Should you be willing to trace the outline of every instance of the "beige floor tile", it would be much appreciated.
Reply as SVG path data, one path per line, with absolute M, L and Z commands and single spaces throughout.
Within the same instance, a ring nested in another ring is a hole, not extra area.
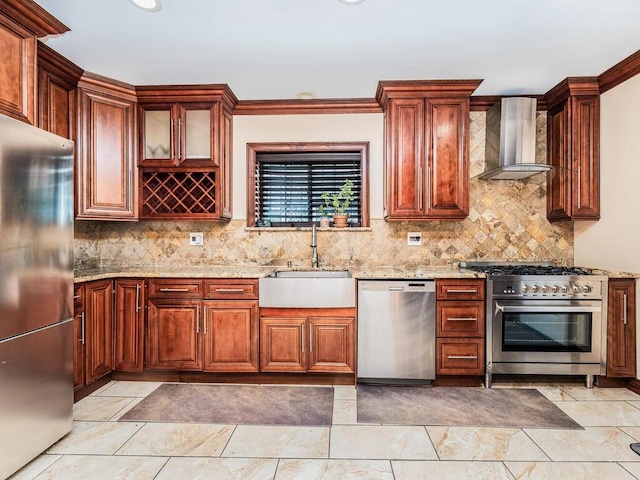
M 629 448 L 629 444 L 635 440 L 617 427 L 585 427 L 586 430 L 524 429 L 528 436 L 554 461 L 596 462 L 617 461 L 640 461 L 640 457 Z
M 391 468 L 390 462 L 385 460 L 331 460 L 309 459 L 298 460 L 290 459 L 286 459 L 279 462 L 275 480 L 299 480 L 303 479 L 326 480 L 344 479 L 363 480 L 393 480 L 394 478 Z
M 351 386 L 335 385 L 334 388 L 334 400 L 356 400 L 357 396 L 357 390 L 355 386 Z
M 640 479 L 640 463 L 639 463 L 620 462 L 619 465 L 626 470 L 632 474 L 635 478 Z
M 252 457 L 275 458 L 327 458 L 329 449 L 329 435 L 330 429 L 325 427 L 260 426 L 250 425 L 238 425 L 222 454 L 223 457 Z
M 582 426 L 640 426 L 640 409 L 636 408 L 632 405 L 623 401 L 576 401 L 574 402 L 556 402 L 555 404 Z
M 565 401 L 566 402 L 575 401 L 575 399 L 560 387 L 554 386 L 541 386 L 535 388 L 541 393 L 548 399 L 553 402 Z
M 233 433 L 234 426 L 209 424 L 161 423 L 147 423 L 132 436 L 115 454 L 121 455 L 202 456 L 219 456 Z
M 357 400 L 334 400 L 333 408 L 332 423 L 333 425 L 346 424 L 352 425 L 357 424 Z
M 146 397 L 161 385 L 161 382 L 116 381 L 108 384 L 107 388 L 101 390 L 94 396 L 106 396 L 129 397 Z
M 457 461 L 391 461 L 395 480 L 506 480 L 513 480 L 513 478 L 501 462 L 479 462 Z
M 607 401 L 616 400 L 632 400 L 640 401 L 640 396 L 627 388 L 598 388 L 588 389 L 585 387 L 564 387 L 563 390 L 572 397 L 577 400 L 586 401 L 590 401 L 603 400 Z
M 105 390 L 117 383 L 117 381 L 111 381 L 101 387 L 90 394 L 92 396 L 98 396 Z
M 538 461 L 548 460 L 547 456 L 540 450 L 522 430 L 509 428 L 446 427 L 435 427 L 427 427 L 428 433 L 434 445 L 439 458 L 443 460 L 467 460 L 502 461 L 507 460 Z
M 437 459 L 435 451 L 424 428 L 420 426 L 413 426 L 339 425 L 331 428 L 331 439 L 330 458 L 357 459 L 405 459 L 424 460 Z
M 619 427 L 622 431 L 632 437 L 633 437 L 635 443 L 636 442 L 640 442 L 640 427 L 636 426 L 627 427 L 623 426 L 624 427 Z
M 33 480 L 42 472 L 56 461 L 61 458 L 61 455 L 52 455 L 44 454 L 37 457 L 9 478 L 8 480 Z
M 140 397 L 136 397 L 131 399 L 130 403 L 128 403 L 125 407 L 118 411 L 118 412 L 108 419 L 110 421 L 117 421 L 126 413 L 134 407 L 144 400 L 145 399 Z
M 154 480 L 175 480 L 179 479 L 198 480 L 273 480 L 278 463 L 277 459 L 218 458 L 202 458 L 174 457 L 169 460 Z
M 144 425 L 142 423 L 94 422 L 74 422 L 72 431 L 51 447 L 47 452 L 51 454 L 73 454 L 96 455 L 112 455 Z
M 143 480 L 153 480 L 168 459 L 163 457 L 128 457 L 65 455 L 42 473 L 36 480 L 111 480 L 120 479 Z
M 110 397 L 88 396 L 73 405 L 73 418 L 77 421 L 106 421 L 110 419 L 129 405 L 135 399 L 128 397 Z
M 516 480 L 556 480 L 560 479 L 601 480 L 605 479 L 626 480 L 634 480 L 634 476 L 625 471 L 623 467 L 615 463 L 575 462 L 505 462 L 506 466 L 513 475 Z

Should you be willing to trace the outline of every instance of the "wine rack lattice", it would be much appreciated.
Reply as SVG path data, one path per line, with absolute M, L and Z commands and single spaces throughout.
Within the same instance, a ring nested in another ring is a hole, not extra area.
M 156 216 L 183 214 L 216 214 L 216 203 L 215 199 L 216 185 L 216 172 L 210 171 L 206 172 L 143 172 L 142 177 L 142 212 L 144 216 Z

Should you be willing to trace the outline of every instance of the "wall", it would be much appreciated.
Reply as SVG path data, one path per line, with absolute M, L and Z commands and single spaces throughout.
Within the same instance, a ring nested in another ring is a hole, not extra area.
M 310 266 L 309 229 L 266 230 L 245 228 L 246 206 L 246 143 L 252 142 L 370 141 L 370 194 L 371 228 L 319 232 L 318 247 L 321 264 L 339 267 L 375 265 L 400 265 L 410 267 L 428 265 L 445 265 L 451 261 L 482 259 L 531 261 L 548 260 L 568 264 L 573 263 L 573 225 L 569 222 L 550 224 L 546 219 L 546 181 L 542 174 L 520 181 L 470 181 L 470 215 L 462 222 L 387 222 L 382 219 L 383 191 L 383 114 L 348 115 L 238 116 L 234 118 L 234 168 L 233 220 L 228 223 L 200 222 L 76 222 L 76 266 L 235 264 L 266 265 L 284 265 L 291 260 L 295 266 Z M 472 111 L 470 126 L 471 177 L 481 173 L 484 167 L 485 113 Z M 544 162 L 546 147 L 546 114 L 538 114 L 537 161 Z M 189 231 L 204 231 L 204 247 L 188 247 Z M 423 246 L 406 246 L 407 232 L 423 232 Z
M 601 185 L 601 220 L 597 222 L 576 222 L 575 231 L 575 259 L 577 264 L 607 269 L 640 273 L 640 202 L 640 74 L 601 95 L 601 137 L 600 171 Z

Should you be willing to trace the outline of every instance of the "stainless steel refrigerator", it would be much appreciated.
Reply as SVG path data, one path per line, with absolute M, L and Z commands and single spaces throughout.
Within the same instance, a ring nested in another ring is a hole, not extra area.
M 0 480 L 8 477 L 69 432 L 72 426 L 73 386 L 73 142 L 0 114 Z

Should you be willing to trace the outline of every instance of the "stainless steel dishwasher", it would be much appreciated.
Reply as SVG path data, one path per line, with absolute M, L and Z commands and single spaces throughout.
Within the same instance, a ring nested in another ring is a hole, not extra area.
M 365 383 L 414 384 L 429 383 L 435 378 L 436 320 L 435 293 L 435 280 L 358 280 L 358 382 Z

